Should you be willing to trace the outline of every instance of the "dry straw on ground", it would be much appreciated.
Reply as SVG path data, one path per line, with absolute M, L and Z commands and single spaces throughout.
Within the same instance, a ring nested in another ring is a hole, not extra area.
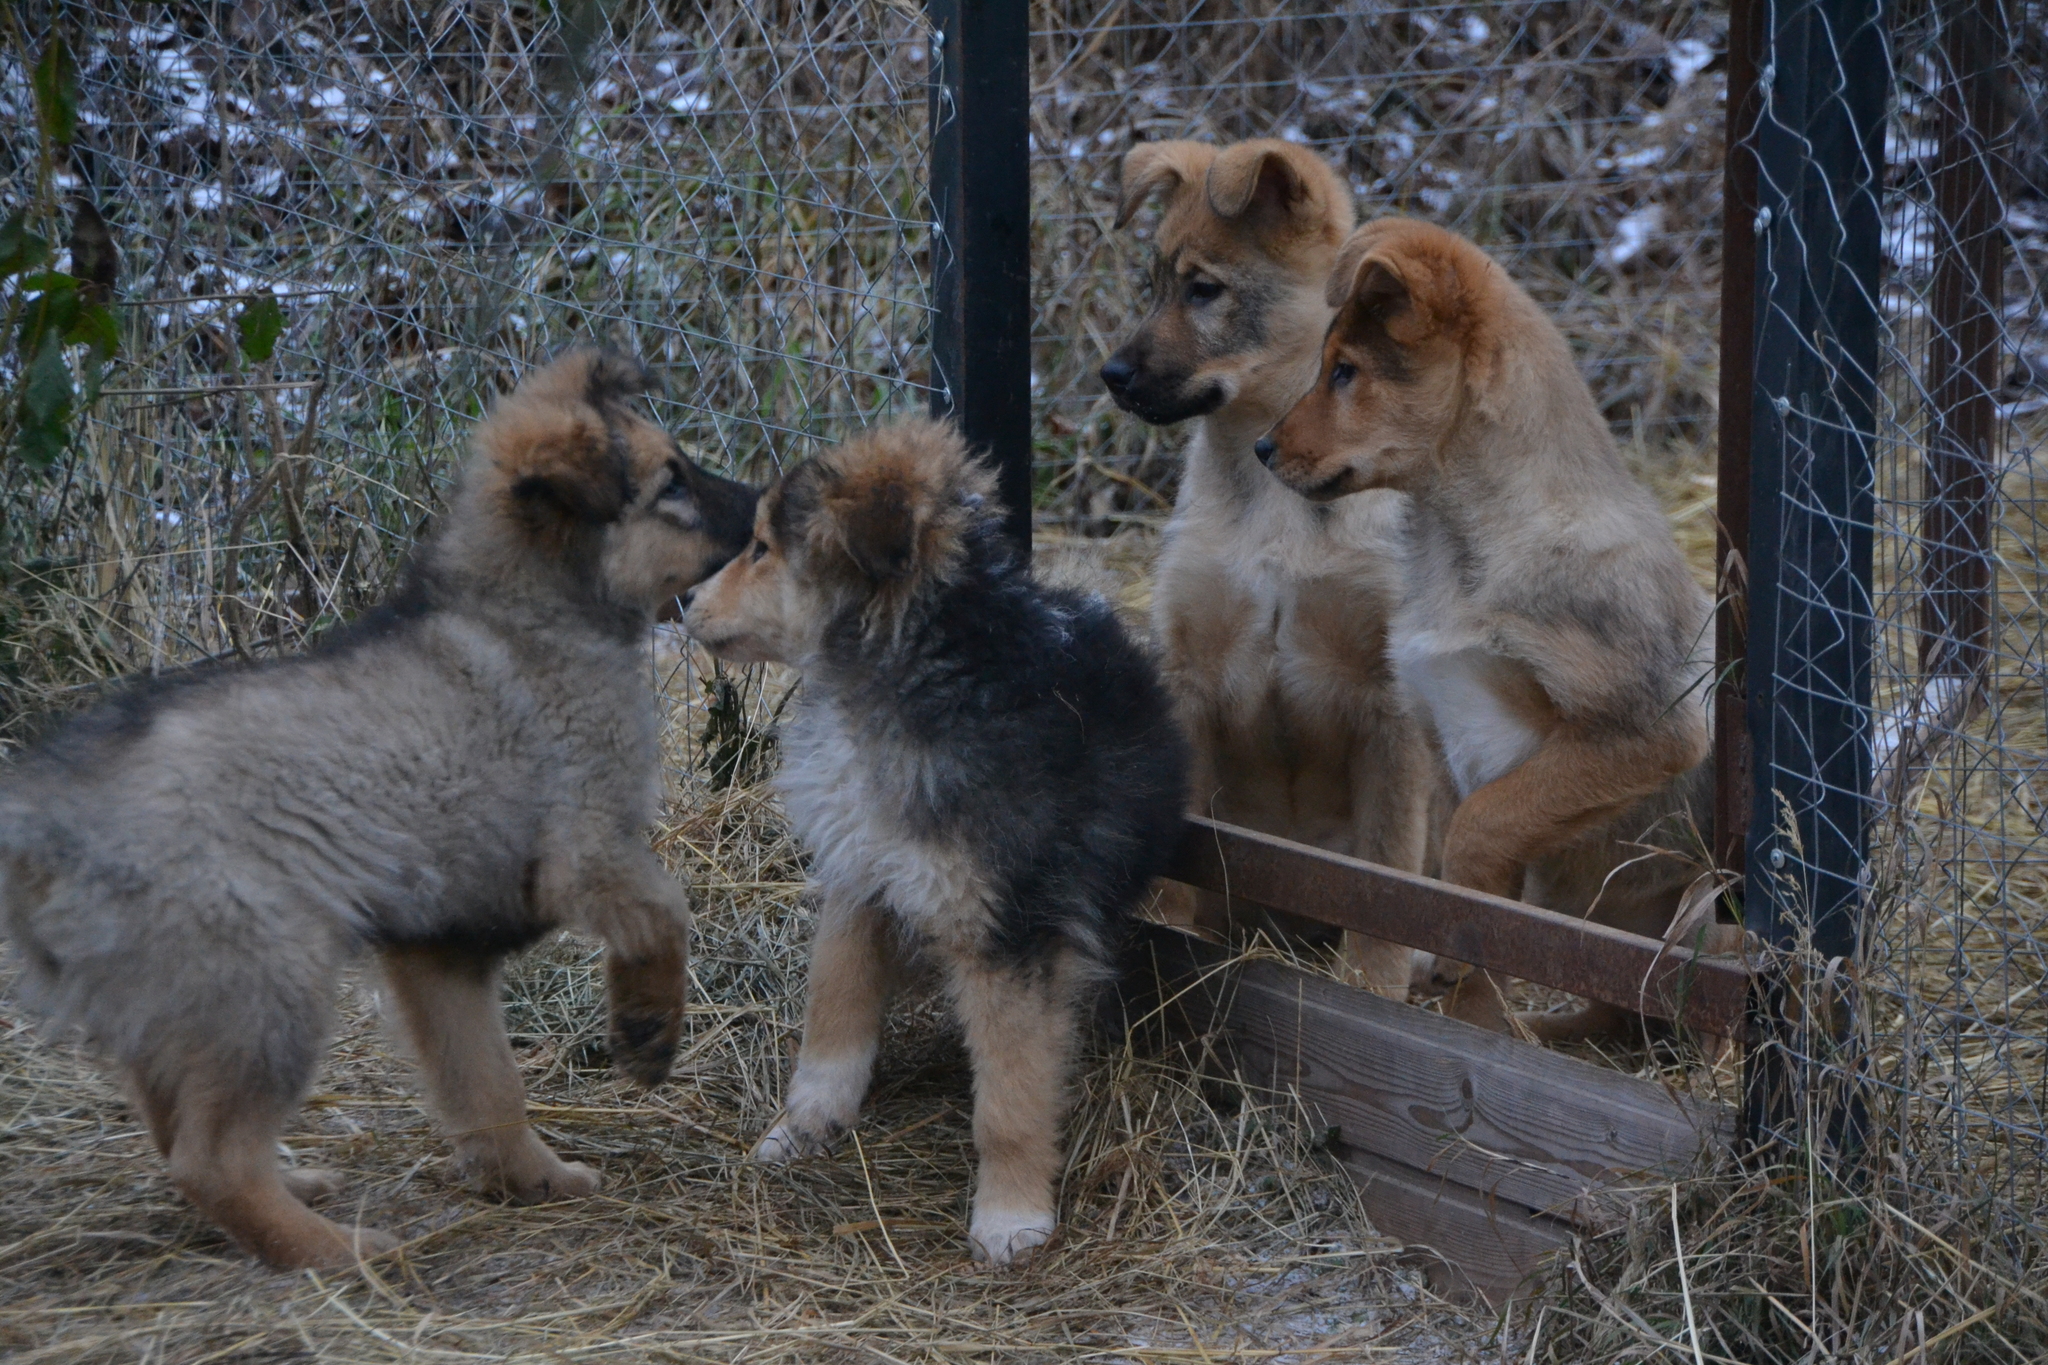
M 707 1361 L 1114 1361 L 1458 1359 L 1487 1329 L 1439 1306 L 1360 1215 L 1354 1191 L 1293 1112 L 1202 1093 L 1184 1073 L 1105 1038 L 1091 1057 L 1071 1131 L 1061 1243 L 1026 1272 L 989 1274 L 968 1262 L 963 1227 L 971 1176 L 969 1079 L 962 1046 L 928 997 L 896 1011 L 867 1117 L 836 1156 L 775 1170 L 745 1163 L 745 1149 L 774 1116 L 800 1013 L 806 930 L 801 866 L 772 799 L 752 781 L 714 792 L 702 778 L 704 711 L 695 673 L 674 675 L 698 700 L 673 709 L 678 783 L 656 845 L 693 887 L 698 911 L 691 1024 L 673 1080 L 649 1094 L 616 1082 L 605 1068 L 600 975 L 586 945 L 562 939 L 519 961 L 507 1007 L 540 1128 L 559 1149 L 601 1167 L 607 1187 L 587 1203 L 515 1210 L 474 1199 L 443 1178 L 444 1153 L 376 1016 L 375 975 L 351 980 L 338 1048 L 286 1143 L 294 1162 L 341 1166 L 352 1178 L 340 1212 L 409 1237 L 403 1256 L 364 1275 L 269 1276 L 227 1244 L 175 1195 L 133 1114 L 79 1053 L 38 1037 L 0 994 L 0 1354 L 21 1362 L 338 1360 Z
M 514 973 L 512 1013 L 544 1128 L 611 1182 L 589 1205 L 500 1210 L 444 1184 L 437 1144 L 374 1020 L 374 977 L 352 985 L 336 1059 L 289 1143 L 296 1159 L 346 1166 L 364 1216 L 415 1237 L 405 1259 L 370 1281 L 263 1276 L 177 1201 L 131 1115 L 80 1055 L 37 1036 L 0 992 L 0 1353 L 25 1360 L 750 1359 L 1441 1359 L 1944 1362 L 2048 1357 L 2041 1308 L 2048 890 L 2040 490 L 2048 366 L 2048 204 L 2035 197 L 2009 213 L 2010 432 L 1999 550 L 2002 646 L 1990 696 L 1888 825 L 1868 992 L 1875 1173 L 1805 1165 L 1692 1183 L 1582 1251 L 1540 1319 L 1471 1320 L 1430 1301 L 1369 1228 L 1298 1115 L 1203 1092 L 1173 1069 L 1105 1042 L 1089 1069 L 1065 1188 L 1068 1239 L 1025 1276 L 983 1276 L 965 1264 L 966 1074 L 959 1048 L 929 1005 L 898 1021 L 872 1117 L 839 1160 L 764 1173 L 737 1159 L 772 1114 L 798 1013 L 804 928 L 798 863 L 757 776 L 713 791 L 705 753 L 774 709 L 745 689 L 714 726 L 696 675 L 657 653 L 673 709 L 674 799 L 661 847 L 700 898 L 697 1013 L 680 1079 L 651 1097 L 621 1089 L 604 1071 L 596 978 L 580 945 L 554 944 Z M 573 110 L 549 102 L 551 15 L 572 8 L 405 0 L 315 7 L 253 1 L 212 7 L 16 4 L 0 12 L 0 102 L 26 128 L 29 66 L 53 21 L 75 23 L 92 172 L 123 254 L 124 359 L 55 477 L 0 479 L 0 736 L 83 697 L 96 680 L 215 655 L 282 651 L 374 597 L 437 499 L 478 394 L 559 343 L 593 335 L 649 353 L 671 382 L 662 417 L 709 460 L 755 474 L 884 410 L 924 400 L 923 15 L 915 3 L 671 0 L 623 7 Z M 1036 342 L 1046 560 L 1095 577 L 1142 619 L 1153 524 L 1173 486 L 1175 438 L 1114 417 L 1086 380 L 1142 305 L 1143 240 L 1110 231 L 1116 161 L 1133 138 L 1282 134 L 1312 141 L 1356 182 L 1364 211 L 1419 211 L 1479 234 L 1559 317 L 1704 582 L 1711 562 L 1715 280 L 1722 11 L 1690 0 L 1411 8 L 1052 0 L 1034 5 Z M 1908 5 L 1885 213 L 1890 333 L 1880 549 L 1881 700 L 1907 695 L 1930 234 L 1927 6 Z M 45 180 L 27 137 L 0 144 L 5 199 L 62 240 L 69 185 Z M 1608 1063 L 1728 1099 L 1734 1077 L 1655 1050 L 1613 1049 Z M 247 360 L 233 320 L 244 298 L 278 290 L 287 325 L 275 361 Z M 2048 29 L 2039 0 L 2020 0 L 2013 33 L 2038 91 Z M 1119 526 L 1106 542 L 1056 534 Z

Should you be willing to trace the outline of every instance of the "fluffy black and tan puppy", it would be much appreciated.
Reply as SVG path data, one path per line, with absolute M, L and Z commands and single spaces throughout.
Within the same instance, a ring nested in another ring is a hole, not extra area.
M 804 690 L 780 780 L 792 821 L 813 855 L 812 884 L 819 911 L 804 1038 L 781 1120 L 756 1148 L 757 1159 L 779 1162 L 819 1150 L 855 1122 L 870 1076 L 898 952 L 921 949 L 941 966 L 973 1059 L 979 1175 L 969 1235 L 977 1258 L 1007 1264 L 1052 1235 L 1066 1088 L 1088 988 L 1103 979 L 1129 916 L 1175 841 L 1184 794 L 1185 750 L 1152 667 L 1119 627 L 1106 603 L 1036 584 L 1005 544 L 991 477 L 947 425 L 915 420 L 870 434 L 794 469 L 762 497 L 752 546 L 689 598 L 684 626 L 716 653 L 737 661 L 785 660 L 803 670 Z
M 557 1158 L 526 1125 L 522 1084 L 499 1017 L 498 961 L 559 925 L 580 926 L 607 942 L 614 1061 L 644 1084 L 665 1076 L 679 1034 L 686 969 L 687 900 L 644 842 L 658 792 L 655 707 L 647 680 L 646 633 L 654 611 L 717 568 L 746 542 L 754 493 L 693 466 L 636 408 L 646 375 L 635 361 L 588 351 L 557 360 L 492 407 L 444 524 L 417 552 L 396 598 L 306 657 L 261 666 L 203 670 L 138 689 L 73 721 L 0 778 L 0 906 L 32 999 L 83 1030 L 120 1070 L 180 1190 L 243 1247 L 282 1268 L 334 1264 L 396 1245 L 388 1233 L 330 1223 L 302 1201 L 339 1187 L 333 1172 L 279 1169 L 276 1138 L 310 1081 L 326 1040 L 338 970 L 359 949 L 377 949 L 432 1103 L 474 1185 L 521 1203 L 592 1193 L 597 1174 Z

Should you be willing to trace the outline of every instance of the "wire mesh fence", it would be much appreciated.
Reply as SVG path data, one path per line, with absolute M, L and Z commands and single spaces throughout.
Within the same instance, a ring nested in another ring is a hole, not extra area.
M 1123 518 L 1159 516 L 1172 504 L 1177 438 L 1117 417 L 1094 374 L 1143 310 L 1144 233 L 1114 233 L 1119 158 L 1135 141 L 1279 136 L 1317 149 L 1351 184 L 1361 218 L 1398 211 L 1428 217 L 1476 237 L 1551 311 L 1573 343 L 1605 413 L 1628 442 L 1655 455 L 1700 448 L 1713 429 L 1726 7 L 1699 3 L 1323 5 L 1136 0 L 1105 6 L 1042 2 L 1034 7 L 1035 391 L 1039 407 L 1040 511 L 1099 530 Z
M 17 462 L 7 478 L 9 698 L 89 679 L 290 642 L 375 595 L 437 498 L 479 398 L 526 363 L 580 339 L 641 353 L 667 383 L 657 407 L 683 444 L 715 467 L 760 475 L 819 435 L 921 397 L 928 307 L 922 16 L 905 6 L 732 3 L 534 8 L 399 1 L 339 6 L 11 6 L 0 97 L 18 128 L 38 127 L 37 68 L 63 33 L 76 71 L 74 127 L 0 148 L 6 210 L 50 250 L 11 277 L 14 305 L 48 296 L 35 269 L 109 270 L 116 359 L 65 453 L 40 474 Z M 106 246 L 80 235 L 80 202 L 98 204 Z M 13 380 L 33 357 L 9 354 Z
M 2043 820 L 2043 452 L 2048 449 L 2048 404 L 2036 359 L 2044 344 L 2044 197 L 2037 107 L 2048 27 L 2039 4 L 1943 0 L 1892 8 L 1805 0 L 1758 6 L 1757 126 L 1739 155 L 1754 156 L 1757 327 L 1748 567 L 1748 692 L 1756 787 L 1748 850 L 1749 921 L 1776 950 L 1765 1040 L 1752 1054 L 1752 1118 L 1823 1177 L 1827 1200 L 1879 1221 L 1896 1217 L 1940 1247 L 1973 1247 L 1959 1276 L 1983 1295 L 2037 1278 L 2048 1251 L 2048 961 L 2048 821 Z M 1859 1230 L 1862 1264 L 1814 1299 L 1813 1338 L 1846 1357 L 1868 1343 L 1847 1291 L 1902 1268 Z
M 666 381 L 660 416 L 707 464 L 753 477 L 880 413 L 930 400 L 929 22 L 916 4 L 736 0 L 530 7 L 424 0 L 321 7 L 243 0 L 211 6 L 17 4 L 0 17 L 0 111 L 25 132 L 0 145 L 5 388 L 0 677 L 8 729 L 98 678 L 288 645 L 372 599 L 435 506 L 479 398 L 530 361 L 581 338 L 645 354 Z M 1769 811 L 1751 874 L 1768 880 L 1774 850 L 1799 874 L 1824 833 L 1853 856 L 1829 893 L 1793 884 L 1787 906 L 1848 905 L 1860 928 L 1839 974 L 1858 1004 L 1825 1057 L 1863 1085 L 1866 1133 L 1901 1206 L 1938 1234 L 2000 1244 L 2038 1279 L 2048 1221 L 2048 701 L 2044 688 L 2043 450 L 2048 441 L 2048 8 L 2038 0 L 1915 0 L 1862 18 L 1883 68 L 1815 66 L 1814 107 L 1853 92 L 1883 118 L 1859 171 L 1810 186 L 1823 206 L 1859 199 L 1865 259 L 1816 240 L 1780 256 L 1759 213 L 1760 271 L 1822 265 L 1869 316 L 1866 351 L 1801 325 L 1781 340 L 1864 398 L 1825 414 L 1781 387 L 1786 482 L 1759 512 L 1751 544 L 1781 548 L 1820 525 L 1804 574 L 1775 578 L 1773 608 L 1807 623 L 1804 652 L 1768 677 L 1788 745 L 1837 760 L 1787 827 Z M 1143 307 L 1144 231 L 1114 232 L 1118 160 L 1136 140 L 1278 135 L 1316 147 L 1351 182 L 1361 215 L 1413 212 L 1473 234 L 1560 320 L 1608 417 L 1642 458 L 1684 462 L 1715 436 L 1728 12 L 1712 3 L 1414 5 L 1041 0 L 1032 9 L 1035 484 L 1040 519 L 1090 531 L 1161 519 L 1174 497 L 1176 436 L 1116 415 L 1093 376 Z M 27 402 L 39 351 L 25 319 L 62 290 L 53 269 L 114 320 L 111 336 L 62 318 L 73 386 L 61 449 L 22 441 L 56 410 Z M 60 31 L 76 67 L 73 127 L 51 128 L 43 66 Z M 1811 457 L 1822 446 L 1862 461 L 1865 473 L 1821 487 Z M 1816 148 L 1798 122 L 1781 122 L 1780 169 Z M 1973 113 L 1958 102 L 1983 68 L 2000 73 L 1992 103 Z M 1806 701 L 1834 707 L 1838 738 L 1817 747 Z M 1957 28 L 1981 10 L 1988 51 L 1968 58 Z M 95 345 L 114 353 L 96 397 L 84 393 Z

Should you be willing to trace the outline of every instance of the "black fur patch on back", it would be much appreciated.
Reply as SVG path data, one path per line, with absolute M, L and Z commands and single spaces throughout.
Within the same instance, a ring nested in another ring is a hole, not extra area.
M 853 614 L 832 623 L 818 680 L 829 690 L 857 745 L 887 753 L 908 746 L 922 751 L 926 783 L 903 795 L 912 831 L 975 851 L 996 891 L 996 912 L 985 943 L 991 962 L 1022 971 L 1049 965 L 1050 951 L 1062 942 L 1105 955 L 1116 952 L 1135 908 L 1171 853 L 1182 825 L 1188 751 L 1153 663 L 1123 630 L 1106 601 L 1040 585 L 1015 563 L 997 522 L 985 518 L 969 532 L 964 570 L 913 608 L 901 631 L 880 640 L 865 635 Z

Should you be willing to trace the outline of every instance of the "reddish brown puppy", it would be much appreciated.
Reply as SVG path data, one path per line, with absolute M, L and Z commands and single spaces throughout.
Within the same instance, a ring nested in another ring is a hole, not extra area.
M 1699 869 L 1690 859 L 1660 855 L 1652 839 L 1673 843 L 1673 815 L 1699 799 L 1707 742 L 1708 597 L 1691 579 L 1659 507 L 1627 470 L 1560 333 L 1529 296 L 1474 244 L 1433 224 L 1389 218 L 1361 227 L 1340 250 L 1328 290 L 1337 313 L 1324 342 L 1318 382 L 1257 448 L 1280 479 L 1316 503 L 1383 488 L 1410 493 L 1416 506 L 1407 589 L 1390 627 L 1389 652 L 1403 684 L 1426 705 L 1461 797 L 1445 838 L 1444 878 L 1494 895 L 1522 896 L 1642 933 L 1663 933 Z M 1493 1028 L 1509 1026 L 1496 980 L 1481 973 L 1454 994 L 1451 1012 Z M 1539 1029 L 1554 1036 L 1591 1028 L 1584 1017 Z

